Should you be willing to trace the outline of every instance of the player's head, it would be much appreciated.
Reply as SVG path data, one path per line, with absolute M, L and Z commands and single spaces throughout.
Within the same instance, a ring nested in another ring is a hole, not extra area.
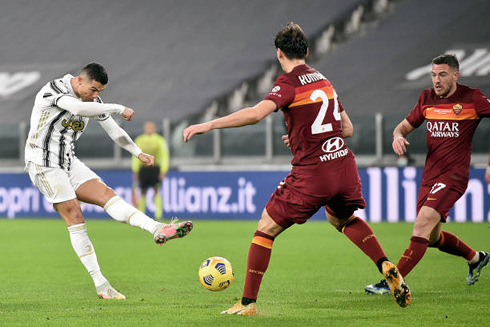
M 431 76 L 434 89 L 437 96 L 443 97 L 447 97 L 453 94 L 456 89 L 457 85 L 456 84 L 459 77 L 459 64 L 458 60 L 454 54 L 444 54 L 434 58 L 432 61 L 432 65 Z
M 146 121 L 144 125 L 144 130 L 145 134 L 150 135 L 151 135 L 156 132 L 156 127 L 154 122 L 152 121 Z
M 288 22 L 284 28 L 279 31 L 276 35 L 274 39 L 274 44 L 278 52 L 278 59 L 281 61 L 279 57 L 281 53 L 290 60 L 299 59 L 305 59 L 308 54 L 308 39 L 306 35 L 299 25 L 292 22 Z
M 83 67 L 80 74 L 77 78 L 74 86 L 74 90 L 77 96 L 83 100 L 81 101 L 93 101 L 105 87 L 108 82 L 108 77 L 107 73 L 105 69 L 100 63 L 92 62 Z

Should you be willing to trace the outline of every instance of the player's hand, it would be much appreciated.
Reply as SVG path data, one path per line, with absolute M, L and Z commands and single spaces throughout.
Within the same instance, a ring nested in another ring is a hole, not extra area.
M 211 129 L 209 122 L 205 123 L 195 125 L 192 125 L 183 130 L 183 138 L 184 142 L 186 142 L 190 139 L 196 134 L 203 134 L 209 132 Z
M 131 121 L 133 117 L 134 113 L 134 110 L 130 109 L 131 108 L 126 107 L 123 112 L 122 115 L 126 121 Z
M 289 136 L 287 135 L 282 135 L 282 139 L 285 145 L 289 148 L 291 147 L 290 145 Z
M 138 157 L 138 159 L 142 162 L 147 166 L 153 166 L 154 164 L 154 156 L 145 153 L 141 153 Z
M 487 167 L 485 175 L 485 180 L 489 185 L 490 183 L 490 165 L 488 166 Z
M 406 145 L 410 145 L 410 143 L 402 136 L 397 136 L 393 141 L 392 146 L 394 151 L 397 155 L 401 155 L 405 153 L 407 151 L 406 149 Z

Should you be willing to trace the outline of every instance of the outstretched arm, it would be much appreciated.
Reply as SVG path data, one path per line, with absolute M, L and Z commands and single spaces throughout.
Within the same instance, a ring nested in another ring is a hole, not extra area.
M 404 119 L 395 129 L 393 133 L 393 141 L 392 146 L 394 151 L 397 155 L 401 155 L 405 153 L 407 151 L 405 146 L 411 144 L 406 140 L 406 136 L 416 129 L 409 123 L 407 119 Z
M 196 134 L 203 134 L 209 132 L 210 130 L 234 127 L 238 127 L 255 124 L 259 122 L 268 115 L 277 109 L 277 105 L 271 100 L 263 100 L 256 105 L 256 106 L 243 109 L 228 115 L 202 124 L 192 125 L 186 128 L 183 132 L 183 138 L 186 143 L 191 138 Z
M 137 157 L 147 166 L 153 166 L 154 162 L 154 157 L 148 154 L 143 153 L 141 149 L 137 146 L 128 134 L 116 123 L 112 117 L 108 117 L 107 119 L 99 122 L 102 127 L 115 143 L 129 152 L 133 155 Z
M 126 120 L 131 120 L 134 113 L 135 112 L 131 109 L 119 104 L 104 103 L 92 102 L 84 102 L 77 99 L 71 96 L 66 95 L 59 98 L 54 102 L 58 107 L 68 111 L 73 114 L 86 117 L 91 117 L 100 115 L 105 113 L 110 114 L 119 114 L 123 116 Z

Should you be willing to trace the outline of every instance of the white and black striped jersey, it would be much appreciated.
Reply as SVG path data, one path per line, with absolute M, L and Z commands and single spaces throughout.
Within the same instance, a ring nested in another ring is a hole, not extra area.
M 89 118 L 73 114 L 68 111 L 57 106 L 57 102 L 64 96 L 72 97 L 79 100 L 73 90 L 70 81 L 74 76 L 67 74 L 61 78 L 53 80 L 44 85 L 40 91 L 36 95 L 30 121 L 30 129 L 25 149 L 25 159 L 26 163 L 31 162 L 44 167 L 58 167 L 64 169 L 69 170 L 74 157 L 74 142 L 81 136 L 88 124 Z M 107 112 L 96 117 L 97 120 L 102 121 L 111 117 Z M 93 101 L 102 103 L 99 96 Z

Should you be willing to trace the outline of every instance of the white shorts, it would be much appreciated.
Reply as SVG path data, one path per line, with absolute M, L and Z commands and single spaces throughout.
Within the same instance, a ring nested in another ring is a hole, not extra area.
M 75 158 L 72 164 L 70 171 L 66 171 L 60 168 L 45 167 L 37 165 L 32 162 L 28 162 L 26 169 L 32 182 L 40 192 L 44 195 L 48 202 L 53 203 L 60 203 L 77 198 L 75 191 L 84 183 L 93 179 L 100 179 L 100 177 L 77 158 Z

